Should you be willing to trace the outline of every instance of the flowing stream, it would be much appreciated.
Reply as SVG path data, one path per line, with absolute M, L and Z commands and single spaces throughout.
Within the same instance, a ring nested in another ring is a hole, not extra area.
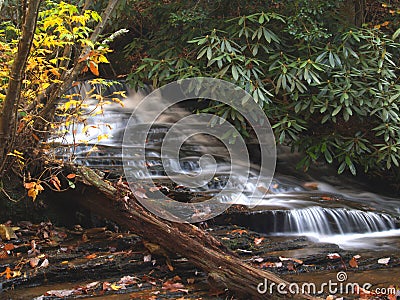
M 257 181 L 258 170 L 256 145 L 249 141 L 248 146 L 253 162 L 250 171 L 237 172 L 229 182 L 229 188 L 243 190 L 235 200 L 235 204 L 247 205 L 258 203 L 246 212 L 236 213 L 233 219 L 236 223 L 270 235 L 287 235 L 306 236 L 317 242 L 335 243 L 344 248 L 369 248 L 390 247 L 394 238 L 400 236 L 399 222 L 400 208 L 399 199 L 382 196 L 366 191 L 362 184 L 343 182 L 335 176 L 335 171 L 327 168 L 321 170 L 317 180 L 296 170 L 293 156 L 284 150 L 279 152 L 277 171 L 270 187 L 264 186 Z M 98 112 L 96 115 L 86 118 L 85 122 L 72 123 L 66 128 L 62 129 L 63 134 L 54 135 L 49 141 L 56 149 L 55 154 L 59 157 L 116 174 L 122 174 L 122 162 L 121 145 L 125 128 L 135 106 L 149 91 L 132 92 L 125 84 L 112 85 L 108 87 L 103 85 L 92 86 L 87 82 L 74 87 L 69 93 L 84 96 L 94 89 L 106 97 L 120 91 L 127 91 L 128 98 L 117 97 L 123 102 L 124 106 L 114 101 L 104 106 L 101 112 L 98 101 L 90 97 L 85 100 L 86 106 L 85 111 L 89 113 Z M 217 168 L 210 166 L 209 172 L 213 172 L 212 178 L 199 187 L 181 189 L 199 199 L 207 199 L 215 195 L 227 184 L 230 170 L 229 154 L 223 144 L 216 139 L 206 135 L 197 135 L 190 138 L 181 147 L 178 160 L 163 156 L 164 161 L 161 160 L 161 146 L 163 138 L 171 124 L 191 113 L 187 107 L 193 107 L 199 104 L 193 101 L 187 104 L 170 108 L 158 118 L 148 134 L 145 161 L 133 157 L 125 157 L 137 178 L 144 178 L 141 166 L 146 165 L 150 172 L 150 177 L 161 186 L 171 186 L 172 180 L 179 180 L 180 176 L 195 175 L 201 172 L 208 173 L 207 164 L 200 167 L 199 158 L 205 154 L 210 154 L 214 157 Z M 154 103 L 132 116 L 139 125 L 150 121 L 146 119 L 146 111 L 152 110 Z M 173 172 L 167 175 L 165 171 L 165 163 Z M 100 140 L 98 135 L 109 135 Z M 143 147 L 133 143 L 130 147 Z M 268 194 L 258 193 L 267 189 Z M 228 202 L 232 199 L 224 199 Z

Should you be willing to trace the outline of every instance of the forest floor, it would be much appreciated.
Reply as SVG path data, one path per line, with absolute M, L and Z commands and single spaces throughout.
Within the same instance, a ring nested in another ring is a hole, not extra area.
M 67 299 L 84 298 L 107 299 L 235 299 L 222 290 L 213 289 L 207 279 L 207 275 L 192 265 L 185 258 L 168 256 L 165 251 L 133 234 L 104 227 L 84 228 L 78 225 L 70 229 L 55 226 L 50 222 L 35 224 L 28 222 L 20 222 L 16 224 L 0 224 L 0 235 L 2 239 L 0 243 L 0 299 Z M 250 264 L 276 273 L 292 284 L 301 288 L 303 283 L 313 283 L 316 287 L 318 296 L 324 299 L 395 299 L 400 294 L 384 295 L 360 289 L 360 294 L 341 292 L 340 282 L 343 290 L 346 283 L 372 283 L 371 291 L 380 288 L 396 287 L 399 294 L 400 278 L 400 254 L 395 251 L 344 251 L 334 244 L 316 244 L 303 237 L 271 237 L 251 231 L 245 228 L 231 225 L 217 225 L 212 220 L 207 224 L 202 224 L 205 228 L 232 250 L 242 259 Z M 325 285 L 330 282 L 337 283 L 338 292 L 331 296 L 332 291 Z M 323 293 L 318 293 L 321 287 L 325 287 Z M 264 298 L 268 298 L 268 289 Z

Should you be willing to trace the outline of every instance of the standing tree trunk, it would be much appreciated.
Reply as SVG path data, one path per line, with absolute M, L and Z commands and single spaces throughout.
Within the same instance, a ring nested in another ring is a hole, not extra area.
M 41 0 L 31 0 L 28 4 L 24 19 L 21 39 L 18 45 L 18 50 L 10 74 L 10 79 L 4 104 L 0 112 L 0 178 L 3 176 L 7 166 L 7 154 L 13 150 L 16 132 L 17 118 L 18 108 L 20 100 L 23 78 L 35 31 L 37 18 Z M 34 119 L 36 126 L 42 129 L 43 120 L 51 119 L 56 102 L 61 96 L 71 85 L 81 72 L 85 63 L 83 59 L 91 50 L 90 46 L 86 46 L 82 50 L 80 54 L 72 68 L 64 72 L 61 77 L 62 83 L 52 84 L 43 95 L 49 95 L 47 99 L 42 99 L 47 103 L 40 112 L 38 118 Z M 113 11 L 119 0 L 111 0 L 101 15 L 101 20 L 96 26 L 89 39 L 94 44 L 98 41 L 99 37 L 110 18 Z
M 33 1 L 29 1 L 24 17 L 24 21 L 22 29 L 22 35 L 18 45 L 18 50 L 11 69 L 8 87 L 2 110 L 0 112 L 0 179 L 6 164 L 8 152 L 12 150 L 13 141 L 16 133 L 16 122 L 20 98 L 24 72 L 25 72 L 26 63 L 30 52 L 36 26 L 37 18 L 41 0 L 37 0 Z
M 361 27 L 365 22 L 366 4 L 366 0 L 356 0 L 355 3 L 355 14 L 354 25 L 358 27 Z

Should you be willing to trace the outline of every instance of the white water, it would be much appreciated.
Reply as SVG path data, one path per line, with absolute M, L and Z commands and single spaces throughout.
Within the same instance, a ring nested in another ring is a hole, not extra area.
M 384 242 L 386 238 L 400 236 L 400 229 L 397 229 L 395 221 L 392 217 L 386 214 L 339 208 L 326 208 L 315 206 L 307 208 L 281 212 L 279 218 L 277 211 L 273 214 L 276 218 L 274 226 L 275 226 L 273 235 L 288 235 L 305 236 L 316 242 L 329 243 L 335 243 L 344 249 L 367 248 L 376 248 L 384 246 L 391 247 Z
M 299 234 L 312 233 L 326 235 L 333 235 L 334 233 L 345 234 L 361 232 L 367 233 L 391 230 L 396 228 L 395 222 L 393 218 L 386 214 L 371 212 L 366 212 L 358 210 L 352 210 L 340 208 L 325 208 L 317 206 L 301 209 L 291 210 L 284 212 L 282 231 L 282 233 L 290 233 L 295 232 Z
M 304 181 L 286 176 L 277 176 L 270 188 L 271 193 L 259 198 L 256 190 L 269 188 L 257 186 L 251 179 L 247 180 L 247 174 L 236 174 L 230 189 L 240 188 L 244 190 L 236 199 L 235 203 L 246 205 L 258 203 L 257 209 L 264 210 L 261 214 L 268 218 L 269 233 L 277 235 L 291 235 L 306 236 L 316 241 L 335 243 L 344 248 L 355 247 L 372 248 L 389 244 L 383 241 L 389 237 L 399 237 L 400 233 L 393 216 L 399 217 L 399 200 L 384 197 L 356 189 L 344 189 L 339 183 L 335 186 L 322 182 L 317 182 L 318 190 L 311 191 L 304 188 Z M 82 134 L 83 124 L 74 124 L 66 135 L 52 140 L 65 145 L 58 153 L 66 158 L 73 153 L 76 162 L 94 167 L 113 169 L 121 166 L 121 145 L 123 132 L 135 104 L 144 97 L 143 93 L 136 94 L 131 92 L 123 107 L 115 103 L 105 106 L 103 114 L 88 118 L 86 125 L 94 125 L 100 128 L 90 128 L 87 133 Z M 198 158 L 205 153 L 213 155 L 217 162 L 216 172 L 212 181 L 200 188 L 191 191 L 213 194 L 223 188 L 226 181 L 225 175 L 229 174 L 230 167 L 224 159 L 226 155 L 224 148 L 213 140 L 200 138 L 184 146 L 180 163 L 171 159 L 170 163 L 177 179 L 181 174 L 197 174 L 199 166 Z M 147 162 L 132 159 L 131 163 L 132 167 L 145 164 L 151 168 L 152 178 L 159 180 L 168 179 L 163 170 L 160 155 L 160 144 L 168 128 L 168 124 L 188 113 L 186 109 L 178 108 L 167 113 L 151 131 L 146 151 Z M 75 148 L 69 146 L 83 139 L 93 141 Z M 95 100 L 87 99 L 88 111 L 93 110 L 96 104 Z M 110 134 L 110 138 L 97 142 L 97 134 Z M 146 121 L 146 112 L 137 117 L 138 123 Z M 120 89 L 114 85 L 107 93 Z M 91 88 L 86 86 L 79 93 L 84 93 Z M 267 222 L 260 217 L 256 222 Z M 100 150 L 92 150 L 95 144 Z M 258 173 L 255 167 L 254 176 Z M 128 88 L 123 84 L 122 89 Z M 77 92 L 76 86 L 73 93 Z M 211 166 L 210 171 L 215 171 Z
M 400 229 L 394 229 L 385 231 L 351 234 L 344 234 L 324 235 L 313 233 L 304 233 L 303 236 L 307 236 L 311 240 L 322 243 L 332 243 L 337 244 L 341 248 L 346 250 L 367 249 L 377 250 L 390 249 L 397 251 L 399 250 L 398 240 L 394 240 L 397 238 L 400 238 Z

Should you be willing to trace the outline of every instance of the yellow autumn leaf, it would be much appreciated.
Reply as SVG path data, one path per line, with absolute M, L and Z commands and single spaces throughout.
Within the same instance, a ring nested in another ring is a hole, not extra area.
M 22 274 L 20 270 L 14 270 L 12 276 L 13 278 L 17 277 L 22 276 Z
M 42 84 L 42 88 L 43 90 L 47 89 L 50 85 L 50 83 L 46 82 Z
M 121 289 L 122 287 L 122 286 L 114 284 L 110 284 L 112 285 L 110 286 L 112 290 L 117 291 Z
M 37 196 L 39 192 L 35 189 L 29 189 L 28 192 L 28 196 L 32 198 L 33 200 L 34 201 L 35 201 Z
M 90 127 L 91 126 L 87 125 L 83 127 L 85 128 L 82 129 L 82 132 L 83 134 L 87 132 Z
M 24 156 L 23 158 L 22 153 L 15 150 L 11 153 L 11 152 L 6 155 L 17 157 L 19 160 L 24 160 Z
M 32 198 L 34 202 L 36 200 L 37 196 L 40 192 L 44 190 L 44 189 L 41 185 L 39 181 L 37 182 L 33 182 L 25 183 L 24 186 L 27 190 L 28 188 L 28 196 Z
M 126 106 L 124 104 L 120 99 L 116 98 L 112 98 L 112 102 L 113 101 L 119 104 L 123 107 Z
M 66 111 L 72 106 L 77 106 L 79 103 L 79 101 L 73 100 L 69 100 L 68 102 L 64 103 L 64 111 Z
M 109 63 L 108 59 L 103 55 L 99 55 L 98 58 L 98 62 L 101 63 Z
M 85 26 L 86 21 L 87 17 L 86 19 L 85 16 L 72 16 L 71 19 L 72 21 L 77 23 L 81 23 L 82 26 Z
M 98 136 L 97 139 L 99 141 L 106 139 L 107 139 L 111 136 L 108 134 L 102 134 Z

